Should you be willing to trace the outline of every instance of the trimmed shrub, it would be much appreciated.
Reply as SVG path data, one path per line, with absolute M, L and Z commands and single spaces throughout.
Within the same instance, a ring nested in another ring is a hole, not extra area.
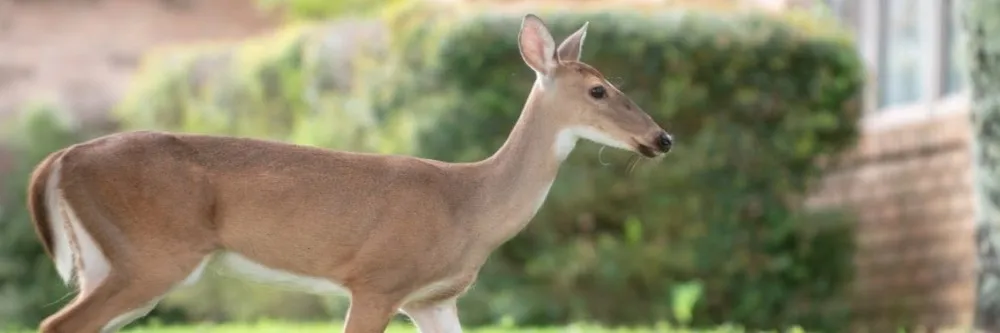
M 146 59 L 126 99 L 115 110 L 125 127 L 136 129 L 182 129 L 189 132 L 261 137 L 335 148 L 389 152 L 395 149 L 392 143 L 385 143 L 392 124 L 385 122 L 368 107 L 376 96 L 365 87 L 381 85 L 383 79 L 374 70 L 366 71 L 364 77 L 357 73 L 367 67 L 366 57 L 379 55 L 384 47 L 384 28 L 372 22 L 347 20 L 328 24 L 304 24 L 292 26 L 272 34 L 233 45 L 225 44 L 171 49 L 158 52 Z
M 4 134 L 0 141 L 10 145 L 14 164 L 9 174 L 0 174 L 0 331 L 7 325 L 26 325 L 34 327 L 41 319 L 53 313 L 73 298 L 69 289 L 63 285 L 50 258 L 46 255 L 35 233 L 26 202 L 26 191 L 31 173 L 37 164 L 50 153 L 88 137 L 86 133 L 68 126 L 53 106 L 40 103 L 25 109 L 25 114 L 15 122 L 1 125 Z

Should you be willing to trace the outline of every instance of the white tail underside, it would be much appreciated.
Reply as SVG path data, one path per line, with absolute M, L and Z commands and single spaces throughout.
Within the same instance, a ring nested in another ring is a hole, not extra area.
M 76 284 L 79 288 L 81 294 L 89 293 L 109 274 L 110 268 L 108 261 L 88 231 L 84 229 L 73 209 L 63 195 L 59 185 L 61 170 L 61 163 L 56 163 L 46 185 L 46 207 L 49 212 L 52 238 L 52 249 L 56 268 L 63 281 L 68 285 Z

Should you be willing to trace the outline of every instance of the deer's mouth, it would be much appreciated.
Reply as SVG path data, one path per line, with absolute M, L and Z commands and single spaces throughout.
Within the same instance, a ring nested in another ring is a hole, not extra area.
M 637 148 L 635 150 L 642 155 L 648 158 L 654 158 L 660 155 L 665 154 L 671 151 L 673 144 L 673 137 L 665 131 L 661 130 L 655 135 L 655 138 L 649 143 L 645 143 L 641 140 L 632 139 Z
M 642 155 L 648 158 L 654 158 L 658 156 L 660 152 L 656 149 L 651 147 L 651 146 L 643 144 L 638 144 L 636 150 Z

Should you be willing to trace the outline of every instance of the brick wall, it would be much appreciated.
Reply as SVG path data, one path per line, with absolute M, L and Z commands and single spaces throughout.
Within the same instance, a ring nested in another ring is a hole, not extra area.
M 876 328 L 870 331 L 894 330 L 899 323 L 915 323 L 926 326 L 950 327 L 970 325 L 974 301 L 974 266 L 973 209 L 970 144 L 970 129 L 967 106 L 960 106 L 957 110 L 918 121 L 866 129 L 856 148 L 837 162 L 831 169 L 810 204 L 843 206 L 851 209 L 858 218 L 856 269 L 854 292 L 858 324 Z

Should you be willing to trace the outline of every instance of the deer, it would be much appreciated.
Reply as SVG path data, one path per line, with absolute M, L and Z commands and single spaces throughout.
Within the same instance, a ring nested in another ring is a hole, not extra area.
M 646 159 L 660 158 L 671 150 L 674 138 L 595 68 L 579 60 L 589 21 L 556 46 L 547 26 L 536 14 L 524 14 L 517 38 L 520 56 L 536 77 L 523 108 L 506 141 L 490 156 L 474 162 L 454 163 L 405 155 L 344 151 L 264 139 L 150 130 L 122 131 L 76 143 L 49 154 L 32 172 L 28 188 L 28 206 L 37 236 L 63 282 L 77 291 L 74 299 L 39 324 L 40 333 L 114 332 L 149 313 L 170 291 L 196 283 L 208 265 L 219 265 L 243 277 L 267 283 L 282 283 L 310 293 L 346 295 L 349 300 L 342 333 L 384 332 L 396 314 L 407 316 L 419 332 L 462 332 L 456 300 L 468 291 L 491 252 L 523 230 L 543 205 L 560 167 L 580 139 L 632 152 Z

